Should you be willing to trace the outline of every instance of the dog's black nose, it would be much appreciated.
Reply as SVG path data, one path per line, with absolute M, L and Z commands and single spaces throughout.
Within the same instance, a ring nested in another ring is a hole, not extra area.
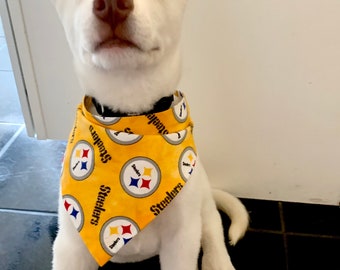
M 97 18 L 103 21 L 111 24 L 115 24 L 124 21 L 129 15 L 133 9 L 134 7 L 134 0 L 94 0 L 93 5 L 93 12 Z

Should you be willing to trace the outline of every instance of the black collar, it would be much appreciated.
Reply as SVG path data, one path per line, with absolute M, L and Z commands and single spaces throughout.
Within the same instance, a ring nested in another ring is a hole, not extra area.
M 104 106 L 99 103 L 96 99 L 92 97 L 92 101 L 99 115 L 103 117 L 120 117 L 131 116 L 131 114 L 118 111 L 110 108 L 104 105 Z M 138 114 L 140 115 L 149 114 L 161 112 L 166 110 L 169 109 L 174 99 L 172 94 L 171 96 L 164 97 L 157 101 L 154 105 L 153 109 L 149 111 Z

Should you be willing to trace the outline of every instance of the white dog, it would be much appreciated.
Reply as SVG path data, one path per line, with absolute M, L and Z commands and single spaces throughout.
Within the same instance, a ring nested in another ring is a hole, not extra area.
M 145 115 L 156 110 L 166 110 L 177 105 L 182 100 L 180 94 L 176 94 L 179 100 L 173 100 L 173 94 L 179 80 L 181 63 L 179 46 L 182 18 L 187 0 L 52 0 L 63 24 L 69 44 L 73 53 L 76 71 L 86 95 L 92 102 L 88 109 L 95 117 L 104 119 L 103 111 L 107 110 L 115 116 L 128 116 Z M 114 255 L 109 253 L 111 261 L 120 263 L 141 261 L 159 253 L 162 270 L 196 270 L 199 251 L 202 244 L 204 254 L 202 263 L 205 270 L 234 270 L 225 246 L 221 220 L 215 204 L 230 216 L 232 223 L 229 230 L 230 244 L 235 244 L 244 234 L 248 225 L 248 217 L 247 212 L 239 200 L 225 192 L 211 189 L 208 179 L 199 159 L 197 157 L 194 172 L 184 187 L 179 183 L 173 191 L 177 198 L 166 198 L 167 208 L 160 207 L 152 209 L 157 217 Z M 59 231 L 53 247 L 53 270 L 93 270 L 98 268 L 99 263 L 91 254 L 77 230 L 86 223 L 90 224 L 90 220 L 85 218 L 82 223 L 75 226 L 66 210 L 73 201 L 65 202 L 65 198 L 60 200 L 59 215 Z M 105 199 L 114 194 L 114 189 L 102 185 L 98 194 L 97 206 L 92 215 L 91 223 L 94 228 L 106 213 L 104 207 Z M 113 158 L 107 151 L 91 125 L 89 134 L 95 141 L 92 150 L 99 148 L 103 163 Z M 159 133 L 167 134 L 158 122 L 150 120 L 158 129 Z M 73 140 L 78 128 L 74 128 L 69 141 Z M 110 245 L 111 249 L 122 239 L 118 239 Z M 130 129 L 124 129 L 123 135 L 132 133 Z M 85 176 L 77 178 L 82 184 Z M 133 163 L 134 172 L 140 173 Z

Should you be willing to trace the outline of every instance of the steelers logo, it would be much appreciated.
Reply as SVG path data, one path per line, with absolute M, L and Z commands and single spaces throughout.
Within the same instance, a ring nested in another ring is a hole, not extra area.
M 173 108 L 173 112 L 175 117 L 178 122 L 182 123 L 186 121 L 188 117 L 188 110 L 186 102 L 184 98 L 178 103 L 178 104 L 172 107 Z
M 156 163 L 152 160 L 148 158 L 144 157 L 137 157 L 128 161 L 123 167 L 120 174 L 120 181 L 122 186 L 126 193 L 134 197 L 141 198 L 147 197 L 154 193 L 157 189 L 160 183 L 161 175 L 160 169 Z
M 187 130 L 183 130 L 181 131 L 176 133 L 172 133 L 164 135 L 163 136 L 164 139 L 169 143 L 173 145 L 177 145 L 182 143 L 186 137 L 187 133 Z
M 106 132 L 111 139 L 115 142 L 122 145 L 131 145 L 139 141 L 142 137 L 141 135 L 132 134 L 124 132 L 116 131 L 108 129 L 106 129 Z
M 130 219 L 125 217 L 116 217 L 107 221 L 103 226 L 101 230 L 100 237 L 102 247 L 112 256 L 116 253 L 134 237 L 140 230 L 136 223 Z
M 71 157 L 70 160 L 70 173 L 72 177 L 76 180 L 83 180 L 87 178 L 92 172 L 94 167 L 94 152 L 93 148 L 88 142 L 84 141 L 79 141 L 75 146 L 72 151 Z
M 120 121 L 121 118 L 119 117 L 106 117 L 99 115 L 93 115 L 93 116 L 96 120 L 102 124 L 107 125 L 112 125 Z
M 179 162 L 179 170 L 180 174 L 184 181 L 188 181 L 194 171 L 197 161 L 197 157 L 195 152 L 192 147 L 187 147 L 183 152 L 180 157 Z
M 81 231 L 82 228 L 84 223 L 84 218 L 83 211 L 80 204 L 79 203 L 73 196 L 69 195 L 65 195 L 64 197 L 63 195 L 62 201 L 64 208 L 68 214 L 72 222 L 78 231 Z

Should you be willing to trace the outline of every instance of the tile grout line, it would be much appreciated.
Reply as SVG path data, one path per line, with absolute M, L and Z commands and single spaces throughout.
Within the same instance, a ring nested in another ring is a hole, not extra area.
M 289 270 L 289 263 L 288 248 L 288 244 L 286 230 L 286 226 L 284 218 L 283 209 L 283 203 L 279 201 L 278 203 L 280 216 L 281 226 L 283 240 L 285 256 L 286 266 L 286 270 Z
M 281 235 L 283 234 L 282 231 L 276 230 L 262 229 L 248 228 L 249 233 L 250 232 L 261 233 L 265 233 L 274 234 Z
M 19 214 L 33 215 L 50 216 L 57 216 L 57 213 L 52 211 L 44 211 L 32 210 L 14 209 L 4 208 L 0 208 L 0 213 L 4 213 Z
M 329 235 L 325 234 L 316 234 L 310 233 L 292 232 L 285 232 L 277 230 L 260 229 L 248 228 L 248 232 L 261 233 L 274 234 L 278 235 L 282 235 L 284 234 L 288 236 L 295 236 L 304 237 L 315 238 L 334 239 L 339 239 L 340 241 L 340 236 Z
M 21 126 L 24 124 L 20 123 L 17 123 L 3 122 L 0 121 L 0 126 L 3 126 L 1 125 L 6 126 Z
M 8 149 L 13 143 L 20 134 L 24 128 L 26 126 L 22 125 L 21 126 L 10 139 L 3 147 L 0 151 L 0 157 L 1 159 L 4 154 L 5 154 Z
M 305 233 L 291 232 L 287 232 L 286 235 L 289 236 L 295 236 L 302 237 L 315 238 L 332 239 L 340 240 L 340 236 L 329 235 L 325 234 L 317 234 Z

